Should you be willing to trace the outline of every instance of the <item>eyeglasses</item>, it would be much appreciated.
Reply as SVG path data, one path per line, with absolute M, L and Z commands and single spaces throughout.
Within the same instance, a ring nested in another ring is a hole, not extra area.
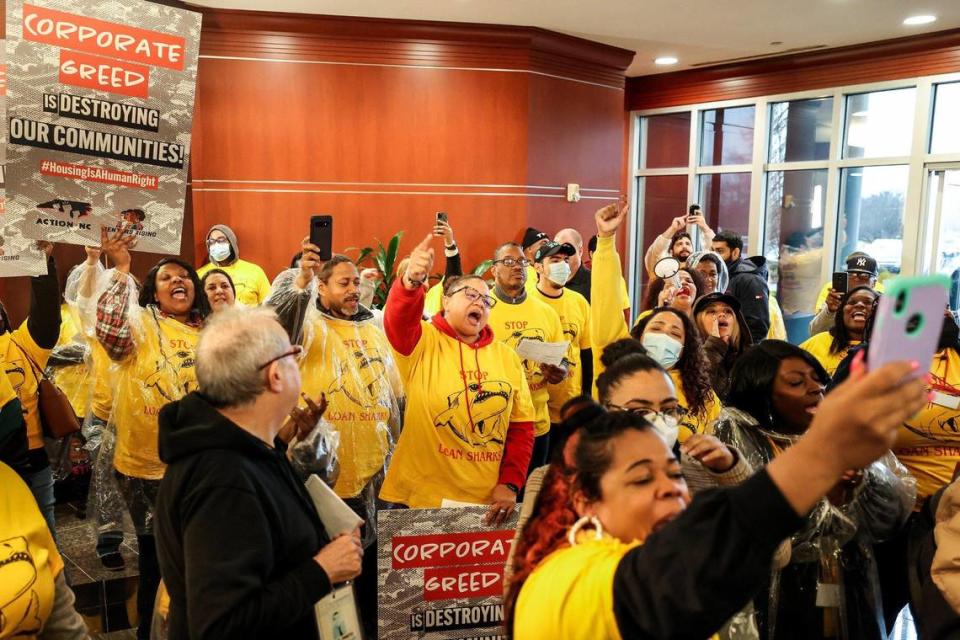
M 264 369 L 273 363 L 290 356 L 299 356 L 302 352 L 304 348 L 300 345 L 293 345 L 290 349 L 282 354 L 271 359 L 258 367 L 258 371 Z
M 218 239 L 209 239 L 207 242 L 207 246 L 212 246 L 216 244 L 229 244 L 229 240 L 225 238 L 220 238 Z
M 484 294 L 469 286 L 465 286 L 449 293 L 448 296 L 452 296 L 462 291 L 470 302 L 476 302 L 481 301 L 484 306 L 488 309 L 492 308 L 496 305 L 497 301 L 494 297 Z
M 624 407 L 608 403 L 604 405 L 608 411 L 618 411 L 625 412 L 640 416 L 649 422 L 653 421 L 658 417 L 669 417 L 678 420 L 685 416 L 687 412 L 683 407 L 679 406 L 664 409 L 658 412 L 648 408 L 632 407 Z
M 506 267 L 511 268 L 518 265 L 522 267 L 526 267 L 530 265 L 530 261 L 524 258 L 517 259 L 511 258 L 507 258 L 499 260 L 494 260 L 494 264 L 502 264 Z

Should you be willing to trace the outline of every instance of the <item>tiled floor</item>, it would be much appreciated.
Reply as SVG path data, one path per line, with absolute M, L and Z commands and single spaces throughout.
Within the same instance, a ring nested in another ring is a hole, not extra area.
M 96 638 L 125 638 L 134 636 L 112 634 L 130 629 L 136 619 L 137 562 L 136 539 L 130 534 L 121 547 L 121 552 L 126 562 L 126 568 L 121 571 L 110 571 L 104 568 L 96 554 L 96 537 L 95 524 L 90 519 L 78 519 L 76 510 L 71 505 L 58 505 L 56 515 L 58 544 L 64 561 L 67 580 L 73 589 L 76 597 L 76 609 L 84 618 L 91 634 Z M 107 635 L 96 634 L 111 632 Z

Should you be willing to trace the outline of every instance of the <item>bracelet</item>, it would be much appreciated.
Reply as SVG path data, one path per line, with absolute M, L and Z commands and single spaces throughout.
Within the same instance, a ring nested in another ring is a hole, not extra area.
M 505 486 L 516 494 L 519 494 L 520 490 L 521 489 L 514 484 L 512 483 L 505 483 L 504 487 Z
M 412 285 L 416 288 L 422 287 L 424 283 L 424 281 L 420 280 L 415 280 L 411 278 L 407 277 L 406 276 L 406 280 Z

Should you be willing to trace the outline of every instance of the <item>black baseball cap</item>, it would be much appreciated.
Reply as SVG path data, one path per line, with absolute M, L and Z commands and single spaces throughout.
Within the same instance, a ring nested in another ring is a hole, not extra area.
M 708 305 L 716 302 L 720 302 L 726 304 L 736 313 L 741 310 L 741 304 L 737 298 L 729 294 L 721 292 L 713 292 L 697 298 L 693 311 L 696 315 Z
M 541 240 L 549 239 L 549 236 L 545 233 L 532 227 L 528 227 L 525 232 L 522 241 L 522 247 L 525 251 L 527 249 Z
M 874 258 L 863 252 L 856 252 L 848 256 L 846 263 L 846 273 L 861 273 L 876 277 L 879 273 L 878 263 Z
M 576 255 L 577 251 L 573 245 L 568 243 L 557 243 L 553 241 L 548 241 L 539 248 L 535 255 L 534 262 L 540 262 L 547 257 L 560 253 L 569 257 Z

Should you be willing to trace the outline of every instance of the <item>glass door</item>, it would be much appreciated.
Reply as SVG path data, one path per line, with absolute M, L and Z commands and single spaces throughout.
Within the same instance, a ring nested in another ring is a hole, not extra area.
M 925 218 L 928 240 L 925 244 L 924 271 L 930 273 L 943 273 L 951 276 L 953 283 L 951 294 L 951 308 L 956 311 L 960 302 L 960 165 L 931 168 L 927 172 L 926 207 L 926 214 Z

